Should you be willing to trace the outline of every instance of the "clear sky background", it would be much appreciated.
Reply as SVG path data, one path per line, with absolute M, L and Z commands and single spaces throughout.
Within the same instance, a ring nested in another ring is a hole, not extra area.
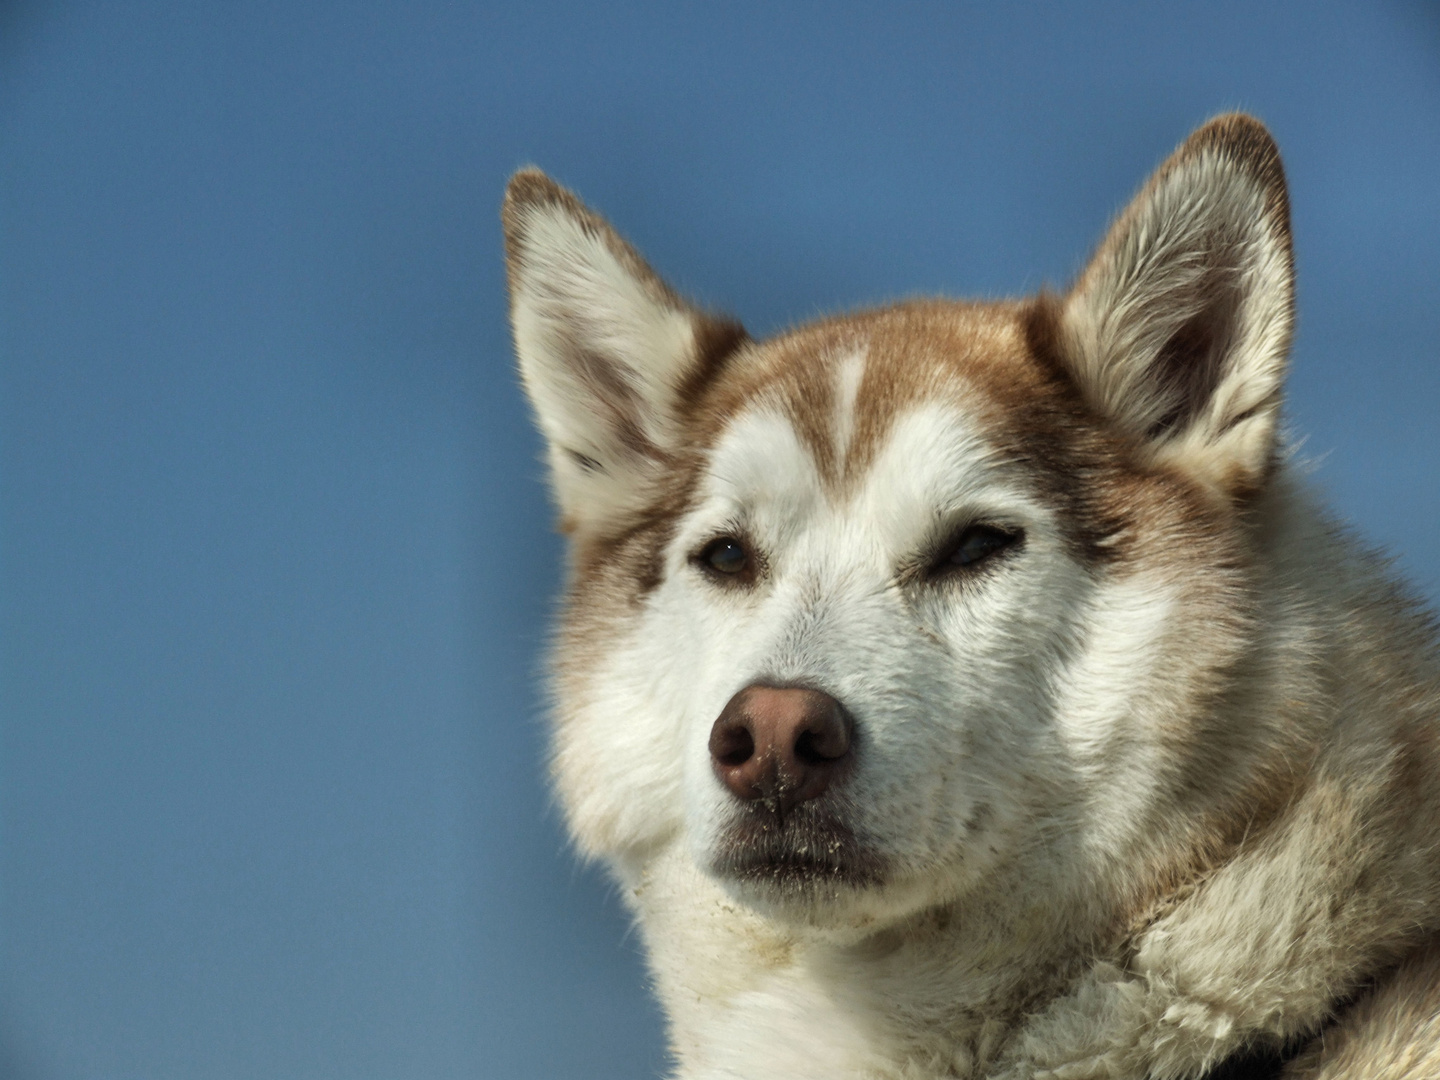
M 1436 600 L 1440 575 L 1440 5 L 1421 2 L 1041 4 L 221 2 L 0 3 L 0 1075 L 28 1080 L 350 1080 L 655 1077 L 664 1066 L 663 1034 L 634 939 L 602 875 L 574 864 L 546 797 L 537 670 L 559 572 L 534 437 L 511 370 L 497 207 L 509 171 L 537 162 L 612 218 L 679 288 L 765 332 L 826 311 L 917 293 L 1008 295 L 1066 281 L 1146 173 L 1194 126 L 1224 108 L 1253 109 L 1279 137 L 1292 185 L 1301 313 L 1288 415 L 1335 506 Z

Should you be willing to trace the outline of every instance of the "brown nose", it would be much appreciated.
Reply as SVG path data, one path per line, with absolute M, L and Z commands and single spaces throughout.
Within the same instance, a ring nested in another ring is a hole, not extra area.
M 735 795 L 746 801 L 762 800 L 778 816 L 826 791 L 849 757 L 852 739 L 851 720 L 834 697 L 817 690 L 752 685 L 732 696 L 713 726 L 708 745 L 716 774 Z

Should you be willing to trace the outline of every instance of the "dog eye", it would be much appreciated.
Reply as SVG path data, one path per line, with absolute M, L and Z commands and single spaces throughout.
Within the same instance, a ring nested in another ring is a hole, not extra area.
M 742 573 L 749 567 L 750 559 L 745 547 L 736 538 L 726 536 L 714 540 L 701 551 L 699 561 L 716 572 L 726 575 L 737 575 Z
M 1013 544 L 1019 539 L 1020 533 L 1012 533 L 993 526 L 978 524 L 968 527 L 961 533 L 955 543 L 935 564 L 932 573 L 939 573 L 957 567 L 964 568 L 972 566 Z

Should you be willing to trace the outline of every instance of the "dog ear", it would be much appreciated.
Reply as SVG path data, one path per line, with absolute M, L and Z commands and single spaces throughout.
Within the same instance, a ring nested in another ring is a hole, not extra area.
M 1061 346 L 1074 375 L 1090 402 L 1139 443 L 1150 460 L 1176 465 L 1231 498 L 1263 483 L 1273 460 L 1282 387 L 1293 324 L 1293 264 L 1287 192 L 1278 149 L 1265 127 L 1252 117 L 1234 114 L 1218 117 L 1197 130 L 1163 164 L 1117 220 L 1062 305 Z
M 679 447 L 683 409 L 723 358 L 746 338 L 740 325 L 704 314 L 677 296 L 608 224 L 540 171 L 526 168 L 511 178 L 502 208 L 512 327 L 522 380 L 547 443 L 553 486 L 565 529 L 604 530 L 642 509 L 663 467 Z

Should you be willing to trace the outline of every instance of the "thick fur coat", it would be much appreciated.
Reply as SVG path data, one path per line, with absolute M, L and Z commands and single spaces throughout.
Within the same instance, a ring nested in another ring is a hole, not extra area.
M 537 170 L 516 174 L 503 204 L 511 307 L 520 371 L 544 437 L 571 569 L 553 656 L 553 778 L 577 846 L 612 869 L 639 924 L 669 1021 L 676 1076 L 689 1080 L 1155 1078 L 1282 1074 L 1290 1080 L 1433 1080 L 1440 1075 L 1440 674 L 1433 625 L 1385 568 L 1320 509 L 1279 435 L 1294 293 L 1287 190 L 1277 149 L 1257 120 L 1230 114 L 1197 130 L 1144 185 L 1068 292 L 1009 302 L 913 301 L 814 322 L 763 342 L 678 297 L 606 223 Z

